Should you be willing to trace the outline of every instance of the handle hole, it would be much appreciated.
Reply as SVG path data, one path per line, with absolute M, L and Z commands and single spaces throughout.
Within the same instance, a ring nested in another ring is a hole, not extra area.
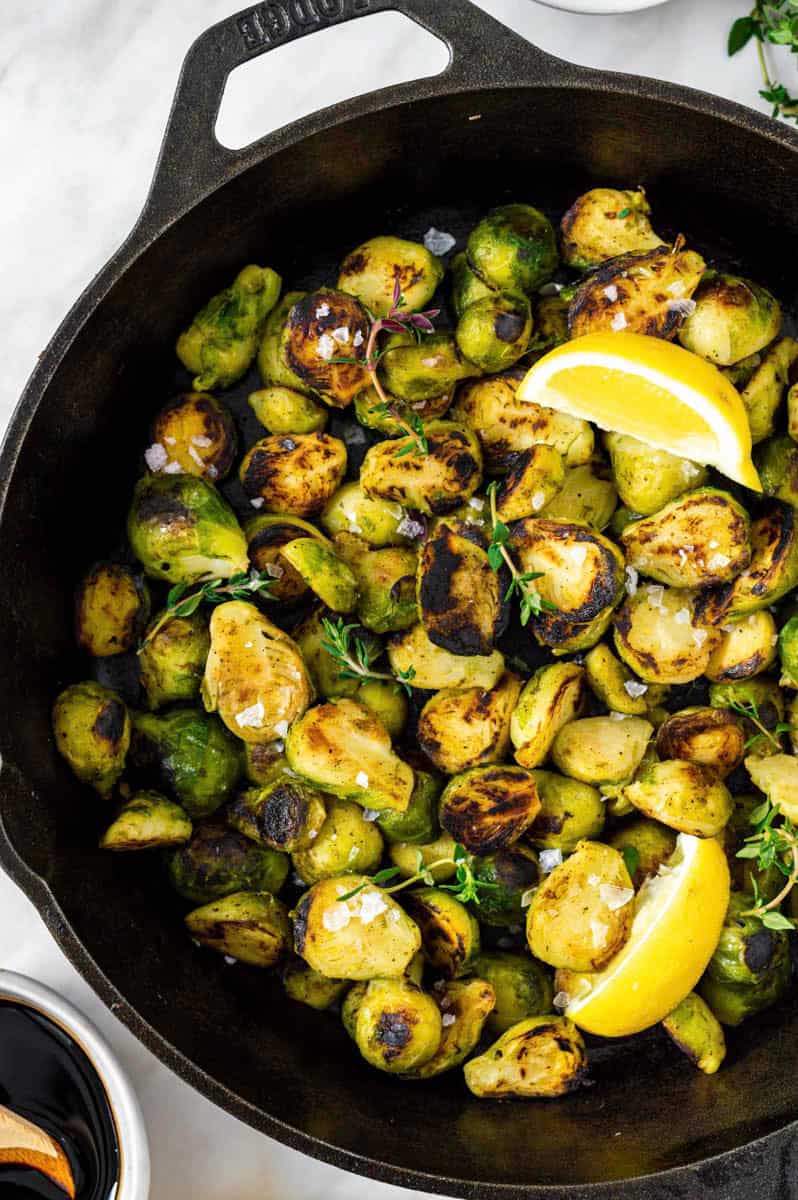
M 450 63 L 446 44 L 400 13 L 386 12 L 319 30 L 309 39 L 299 39 L 236 67 L 227 81 L 215 130 L 217 139 L 230 150 L 242 149 L 272 131 L 320 109 L 381 88 L 440 74 Z

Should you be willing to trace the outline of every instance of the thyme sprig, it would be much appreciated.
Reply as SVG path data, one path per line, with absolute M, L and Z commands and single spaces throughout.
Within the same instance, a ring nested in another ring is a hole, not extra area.
M 749 14 L 737 19 L 730 29 L 727 49 L 730 57 L 742 50 L 752 39 L 756 41 L 758 57 L 764 86 L 759 92 L 760 96 L 773 105 L 772 117 L 781 117 L 798 121 L 798 96 L 792 95 L 788 89 L 772 75 L 765 50 L 766 45 L 786 46 L 794 54 L 798 53 L 798 0 L 757 0 Z
M 492 530 L 491 542 L 488 551 L 488 559 L 493 570 L 498 572 L 503 564 L 507 566 L 511 574 L 511 583 L 505 594 L 505 600 L 509 600 L 517 594 L 520 601 L 520 618 L 522 626 L 526 626 L 533 615 L 539 615 L 543 610 L 557 612 L 556 607 L 541 596 L 537 589 L 532 586 L 533 581 L 543 576 L 543 572 L 521 572 L 515 563 L 507 546 L 510 536 L 510 531 L 507 525 L 500 521 L 497 514 L 496 496 L 499 484 L 494 480 L 486 490 L 489 498 Z
M 437 886 L 440 890 L 452 892 L 455 898 L 464 903 L 471 902 L 479 906 L 484 892 L 496 889 L 500 885 L 479 880 L 474 874 L 471 857 L 465 847 L 459 843 L 453 848 L 452 856 L 439 859 L 425 865 L 421 852 L 417 851 L 416 874 L 391 887 L 384 887 L 402 874 L 398 867 L 384 869 L 339 898 L 339 902 L 346 902 L 371 885 L 379 887 L 389 896 L 421 882 L 429 886 Z M 436 884 L 433 872 L 439 867 L 450 865 L 453 861 L 456 865 L 455 880 L 454 884 Z
M 758 705 L 753 696 L 748 692 L 744 701 L 732 698 L 729 702 L 729 707 L 736 713 L 746 719 L 760 731 L 748 738 L 743 746 L 746 751 L 763 738 L 767 739 L 777 751 L 781 752 L 783 748 L 779 735 L 785 732 L 791 732 L 793 727 L 790 723 L 779 722 L 772 730 L 768 729 L 761 718 Z
M 375 657 L 363 639 L 354 635 L 354 631 L 361 627 L 356 624 L 346 624 L 340 616 L 335 622 L 323 617 L 322 624 L 327 639 L 321 642 L 323 647 L 339 665 L 341 678 L 365 681 L 389 681 L 397 686 L 397 690 L 403 688 L 408 695 L 412 694 L 410 685 L 415 675 L 415 670 L 412 666 L 406 671 L 398 670 L 396 674 L 376 671 L 372 667 Z
M 794 921 L 784 916 L 778 909 L 798 881 L 798 833 L 790 820 L 784 817 L 778 826 L 773 823 L 780 813 L 767 799 L 752 811 L 749 818 L 754 830 L 737 853 L 738 858 L 755 860 L 759 870 L 764 871 L 775 866 L 787 880 L 777 895 L 767 902 L 763 900 L 756 880 L 751 876 L 754 905 L 740 915 L 758 917 L 766 928 L 774 930 L 794 930 L 796 926 Z
M 166 607 L 160 617 L 148 631 L 138 648 L 139 655 L 161 630 L 174 619 L 193 615 L 203 603 L 217 605 L 233 600 L 247 600 L 257 594 L 269 599 L 275 599 L 268 592 L 276 580 L 265 572 L 252 571 L 236 574 L 228 579 L 216 578 L 205 582 L 198 586 L 191 584 L 178 584 L 172 587 L 168 593 Z

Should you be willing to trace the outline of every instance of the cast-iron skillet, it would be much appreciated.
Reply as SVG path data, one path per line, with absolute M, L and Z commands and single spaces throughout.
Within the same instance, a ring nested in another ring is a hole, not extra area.
M 282 1142 L 352 1171 L 417 1188 L 468 1197 L 716 1197 L 785 1200 L 794 1174 L 793 1121 L 798 1093 L 798 1017 L 787 1004 L 736 1033 L 727 1067 L 710 1080 L 691 1068 L 658 1033 L 592 1053 L 594 1086 L 555 1103 L 479 1103 L 468 1097 L 459 1072 L 419 1088 L 378 1074 L 360 1063 L 338 1021 L 289 1003 L 268 977 L 197 952 L 181 929 L 177 907 L 157 872 L 96 851 L 97 832 L 106 817 L 53 753 L 48 711 L 58 689 L 87 670 L 70 640 L 71 593 L 80 571 L 116 543 L 150 418 L 173 382 L 175 334 L 200 304 L 249 260 L 277 266 L 292 285 L 311 282 L 320 264 L 328 280 L 342 253 L 369 235 L 393 230 L 418 237 L 433 223 L 462 235 L 479 211 L 512 196 L 559 212 L 586 185 L 643 183 L 671 232 L 679 229 L 794 302 L 798 247 L 798 137 L 775 122 L 710 96 L 652 81 L 573 68 L 540 52 L 463 0 L 295 0 L 266 4 L 216 25 L 194 44 L 185 63 L 150 198 L 130 238 L 75 305 L 43 355 L 13 418 L 3 450 L 0 555 L 7 576 L 0 622 L 0 743 L 3 758 L 0 862 L 37 906 L 57 941 L 105 1001 L 164 1062 L 221 1106 Z M 341 20 L 382 10 L 399 10 L 448 42 L 453 60 L 441 76 L 379 92 L 314 114 L 236 154 L 221 148 L 212 132 L 226 77 L 234 67 L 265 50 Z

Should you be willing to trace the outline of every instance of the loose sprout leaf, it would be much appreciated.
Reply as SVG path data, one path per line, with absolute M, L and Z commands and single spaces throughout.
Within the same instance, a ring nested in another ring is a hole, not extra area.
M 628 874 L 633 877 L 638 868 L 640 860 L 639 852 L 635 846 L 630 845 L 623 847 L 622 855 Z

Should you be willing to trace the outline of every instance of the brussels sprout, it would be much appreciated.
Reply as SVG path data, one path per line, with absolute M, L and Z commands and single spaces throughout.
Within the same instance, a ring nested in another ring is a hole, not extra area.
M 690 490 L 699 488 L 705 483 L 708 473 L 705 467 L 651 446 L 630 436 L 617 433 L 606 433 L 605 441 L 611 460 L 614 479 L 621 501 L 631 512 L 645 516 L 659 512 L 668 503 Z
M 305 712 L 313 696 L 313 690 L 298 646 L 251 603 L 240 601 L 231 601 L 215 607 L 210 622 L 211 649 L 208 655 L 202 687 L 203 702 L 208 712 L 217 712 L 230 731 L 245 742 L 269 742 L 285 735 L 289 725 Z
M 222 496 L 207 481 L 187 475 L 147 475 L 137 483 L 127 521 L 128 538 L 134 553 L 148 576 L 175 584 L 190 584 L 206 578 L 227 578 L 247 571 L 249 567 L 245 538 L 234 513 Z
M 589 972 L 600 971 L 623 946 L 629 937 L 634 912 L 632 883 L 622 856 L 617 850 L 603 843 L 585 840 L 579 843 L 572 854 L 543 880 L 534 895 L 528 912 L 526 929 L 529 948 L 534 956 L 556 967 Z
M 496 997 L 492 985 L 484 979 L 476 978 L 448 982 L 436 988 L 434 998 L 442 1014 L 442 1035 L 438 1048 L 432 1057 L 423 1065 L 403 1074 L 403 1079 L 429 1079 L 461 1065 L 478 1044 L 487 1019 L 495 1004 Z
M 765 793 L 770 801 L 785 817 L 794 822 L 798 822 L 798 759 L 791 755 L 779 753 L 764 757 L 752 755 L 745 759 L 745 766 L 755 786 Z
M 778 649 L 781 665 L 781 686 L 793 689 L 798 689 L 798 616 L 793 616 L 783 626 L 778 636 Z
M 424 957 L 436 973 L 448 980 L 470 973 L 473 960 L 480 952 L 480 935 L 478 922 L 470 911 L 449 892 L 432 887 L 426 887 L 406 892 L 404 896 L 404 906 L 420 930 Z
M 718 1070 L 726 1055 L 726 1045 L 722 1028 L 704 1000 L 694 992 L 690 992 L 685 998 L 662 1022 L 663 1028 L 675 1043 L 698 1069 L 710 1076 Z
M 533 310 L 534 330 L 528 350 L 541 352 L 553 348 L 569 340 L 568 319 L 568 308 L 576 289 L 575 285 L 562 288 L 556 294 L 539 296 Z
M 210 643 L 207 616 L 199 610 L 186 617 L 172 617 L 161 625 L 165 613 L 157 614 L 150 628 L 155 633 L 146 632 L 143 645 L 138 654 L 141 680 L 150 709 L 158 709 L 171 702 L 194 700 L 199 694 Z
M 788 941 L 786 933 L 765 928 L 760 919 L 745 913 L 754 905 L 753 897 L 745 893 L 732 893 L 726 919 L 715 951 L 700 984 L 700 992 L 717 1019 L 725 1025 L 735 1026 L 776 1002 L 789 987 L 791 972 Z
M 175 793 L 182 806 L 194 820 L 210 815 L 228 798 L 240 775 L 241 764 L 239 746 L 217 719 L 191 707 L 180 706 L 161 714 L 139 713 L 134 716 L 134 739 L 131 757 L 135 765 L 152 769 Z
M 342 1023 L 349 1037 L 354 1041 L 357 1016 L 368 986 L 368 981 L 361 981 L 353 984 L 346 980 L 348 989 L 341 1006 L 341 1015 Z
M 387 1072 L 401 1073 L 418 1068 L 431 1059 L 439 1047 L 442 1031 L 441 1012 L 434 1000 L 407 978 L 394 979 L 372 979 L 366 986 L 358 1005 L 353 1027 L 354 1039 L 362 1055 L 370 1065 Z
M 563 217 L 560 226 L 561 250 L 564 263 L 578 270 L 591 270 L 606 261 L 628 253 L 640 253 L 662 247 L 662 241 L 652 229 L 650 222 L 651 209 L 643 190 L 618 190 L 610 188 L 595 188 L 579 196 Z
M 76 595 L 75 618 L 77 643 L 81 650 L 94 657 L 107 657 L 123 653 L 132 649 L 147 620 L 150 606 L 149 590 L 142 577 L 127 566 L 110 562 L 100 562 L 95 565 L 82 580 Z
M 326 820 L 315 838 L 293 853 L 293 863 L 297 872 L 306 883 L 311 884 L 349 872 L 369 874 L 378 868 L 383 852 L 383 839 L 375 823 L 365 819 L 362 808 L 350 801 L 341 799 L 331 799 L 328 803 Z
M 273 895 L 280 891 L 287 876 L 290 861 L 286 855 L 267 847 L 259 846 L 239 833 L 216 821 L 206 821 L 195 827 L 190 841 L 173 852 L 167 859 L 167 871 L 171 884 L 180 895 L 199 904 L 203 904 L 240 892 L 267 892 Z
M 588 784 L 545 770 L 535 770 L 533 773 L 541 804 L 541 809 L 527 833 L 528 839 L 539 849 L 556 849 L 565 854 L 571 853 L 581 840 L 598 838 L 603 831 L 605 819 L 604 805 L 600 793 Z
M 667 826 L 648 818 L 638 817 L 625 823 L 609 838 L 609 844 L 622 853 L 636 890 L 641 887 L 646 878 L 657 874 L 660 866 L 670 858 L 676 849 L 677 834 Z
M 751 614 L 739 621 L 722 628 L 722 638 L 710 657 L 705 673 L 710 681 L 721 683 L 747 679 L 766 670 L 775 662 L 778 642 L 775 620 L 768 610 L 762 610 Z
M 442 793 L 439 814 L 442 827 L 472 854 L 486 855 L 509 846 L 529 828 L 541 808 L 533 775 L 521 766 L 489 765 L 473 768 L 451 779 Z
M 387 843 L 420 844 L 429 843 L 439 831 L 438 816 L 438 801 L 443 785 L 439 776 L 418 769 L 415 773 L 415 782 L 408 809 L 403 813 L 389 810 L 379 815 L 376 822 Z
M 475 878 L 482 883 L 488 885 L 488 889 L 481 893 L 476 914 L 482 924 L 494 926 L 523 926 L 529 899 L 529 894 L 539 881 L 539 870 L 537 854 L 527 846 L 517 843 L 512 846 L 473 860 L 472 866 Z
M 369 318 L 364 308 L 354 297 L 332 289 L 323 289 L 300 296 L 289 310 L 281 332 L 279 353 L 285 366 L 309 389 L 319 393 L 330 406 L 344 408 L 369 384 L 370 377 L 359 348 L 365 345 L 369 335 Z
M 545 761 L 557 732 L 565 725 L 583 712 L 587 697 L 584 668 L 575 663 L 554 663 L 539 668 L 524 686 L 511 718 L 510 730 L 516 761 L 526 768 L 536 767 Z
M 444 275 L 444 267 L 441 261 L 421 244 L 404 240 L 394 236 L 379 236 L 366 241 L 349 254 L 342 263 L 337 285 L 339 290 L 356 297 L 374 317 L 385 317 L 394 306 L 396 288 L 400 290 L 402 311 L 407 313 L 422 310 L 432 298 Z
M 342 697 L 356 697 L 361 685 L 358 679 L 350 677 L 352 673 L 336 658 L 329 651 L 330 638 L 323 622 L 329 617 L 325 609 L 318 609 L 309 614 L 294 631 L 293 635 L 316 693 L 327 699 Z M 351 644 L 361 643 L 370 662 L 376 660 L 382 652 L 382 645 L 378 637 L 364 627 L 353 624 L 349 631 Z
M 510 1027 L 489 1050 L 467 1062 L 464 1069 L 466 1085 L 479 1098 L 498 1098 L 506 1096 L 525 1098 L 550 1098 L 564 1095 L 578 1087 L 587 1071 L 587 1053 L 580 1033 L 567 1018 L 554 1015 L 542 1015 L 527 1018 Z
M 266 968 L 276 966 L 288 952 L 291 944 L 291 927 L 286 906 L 268 892 L 241 891 L 221 898 L 194 910 L 186 916 L 185 922 L 191 936 L 198 942 L 227 956 L 250 965 Z
M 631 716 L 618 721 L 606 715 L 575 720 L 564 726 L 555 737 L 551 750 L 551 759 L 563 774 L 585 783 L 597 785 L 621 783 L 632 778 L 641 762 L 654 728 L 648 721 Z
M 357 604 L 358 592 L 356 579 L 348 565 L 330 548 L 315 537 L 295 538 L 283 547 L 282 556 L 326 606 L 334 612 L 345 613 L 351 612 Z
M 165 405 L 156 417 L 151 431 L 152 445 L 145 455 L 148 467 L 155 472 L 163 470 L 175 471 L 175 464 L 182 474 L 204 478 L 213 483 L 228 475 L 237 453 L 238 440 L 232 415 L 226 406 L 209 394 L 194 392 L 179 395 Z
M 761 286 L 746 279 L 712 270 L 706 272 L 694 293 L 695 309 L 687 318 L 679 334 L 679 340 L 685 348 L 718 365 L 731 365 L 765 348 L 779 333 L 782 322 L 781 308 L 773 295 Z
M 757 443 L 774 432 L 776 414 L 780 406 L 798 356 L 798 341 L 786 336 L 775 343 L 764 353 L 761 362 L 742 389 L 741 394 L 748 418 L 753 444 Z
M 487 1027 L 492 1034 L 499 1035 L 526 1018 L 551 1012 L 553 997 L 552 979 L 539 962 L 525 954 L 502 951 L 483 951 L 473 963 L 475 974 L 489 983 L 495 991 L 495 1005 L 487 1020 Z
M 527 351 L 533 327 L 531 307 L 525 295 L 503 291 L 473 302 L 461 315 L 456 330 L 457 344 L 464 357 L 486 372 L 495 373 L 512 366 Z
M 231 826 L 255 842 L 289 854 L 307 847 L 318 838 L 327 818 L 327 809 L 323 796 L 284 770 L 264 786 L 244 789 L 233 801 L 227 810 L 226 819 Z
M 239 472 L 241 484 L 248 498 L 261 500 L 265 511 L 302 516 L 309 516 L 322 510 L 343 479 L 347 464 L 347 451 L 344 442 L 323 432 L 288 436 L 269 436 L 255 443 L 243 459 Z
M 178 338 L 176 352 L 184 366 L 195 375 L 193 386 L 198 393 L 231 386 L 247 372 L 257 352 L 258 339 L 267 317 L 277 303 L 282 285 L 281 277 L 270 269 L 248 264 L 236 277 L 232 285 L 214 296 L 194 318 L 192 324 Z
M 270 434 L 281 436 L 319 432 L 325 429 L 328 418 L 328 410 L 312 397 L 285 386 L 271 386 L 249 394 L 248 403 L 257 419 Z
M 190 839 L 192 832 L 192 822 L 182 808 L 156 791 L 137 791 L 124 804 L 100 840 L 100 848 L 113 851 L 132 851 L 179 846 Z
M 396 334 L 386 344 L 380 363 L 379 373 L 381 383 L 386 391 L 410 406 L 435 399 L 445 394 L 449 394 L 459 381 L 476 377 L 482 373 L 480 367 L 464 358 L 453 333 L 440 332 L 428 335 L 421 342 L 408 334 Z
M 610 523 L 618 501 L 618 495 L 609 469 L 601 462 L 593 460 L 588 463 L 569 469 L 565 474 L 562 484 L 553 498 L 547 502 L 540 515 L 548 519 L 559 519 L 588 524 L 601 531 Z
M 456 872 L 456 863 L 454 857 L 456 843 L 449 833 L 444 831 L 433 841 L 422 844 L 404 842 L 389 844 L 388 855 L 393 866 L 397 867 L 405 879 L 416 877 L 420 870 L 429 871 L 436 883 L 444 883 L 452 878 Z
M 109 797 L 124 768 L 131 737 L 131 722 L 125 704 L 116 693 L 92 681 L 86 681 L 68 687 L 60 693 L 53 708 L 52 719 L 56 747 L 79 780 L 90 785 L 103 797 Z
M 752 558 L 749 566 L 732 581 L 724 586 L 708 590 L 703 594 L 699 606 L 702 619 L 711 624 L 719 625 L 770 606 L 789 592 L 798 582 L 798 526 L 796 522 L 796 509 L 776 503 L 771 509 L 753 523 L 751 527 Z
M 382 389 L 390 407 L 390 411 L 386 412 L 386 403 L 373 385 L 359 393 L 354 402 L 355 416 L 358 422 L 366 428 L 378 431 L 390 437 L 398 437 L 406 435 L 406 426 L 412 418 L 414 424 L 417 417 L 425 426 L 429 421 L 444 417 L 452 402 L 452 392 L 448 391 L 410 404 Z
M 626 664 L 646 683 L 677 685 L 690 682 L 704 673 L 711 654 L 719 642 L 719 631 L 704 626 L 696 611 L 695 593 L 685 589 L 671 589 L 659 584 L 639 587 L 634 594 L 630 594 L 615 616 L 614 641 L 616 651 Z
M 785 711 L 784 697 L 777 683 L 771 678 L 744 679 L 711 685 L 708 697 L 713 708 L 733 708 L 742 720 L 747 739 L 746 745 L 751 755 L 762 758 L 780 752 L 781 738 L 775 731 L 784 719 Z M 746 712 L 756 719 L 750 720 Z
M 496 510 L 499 521 L 508 522 L 536 515 L 554 501 L 562 487 L 566 477 L 562 456 L 555 447 L 540 443 L 518 453 L 497 494 Z
M 304 1004 L 317 1011 L 325 1011 L 342 998 L 350 988 L 350 981 L 330 979 L 313 970 L 301 959 L 292 957 L 282 971 L 281 976 L 285 991 L 290 999 Z
M 269 595 L 274 600 L 292 603 L 304 596 L 308 590 L 305 581 L 282 555 L 282 548 L 296 538 L 314 537 L 327 544 L 322 534 L 311 524 L 296 516 L 277 514 L 263 514 L 251 518 L 244 526 L 251 566 L 259 572 L 269 574 L 272 578 Z
M 358 482 L 351 482 L 343 485 L 329 500 L 320 517 L 321 524 L 330 536 L 344 533 L 356 535 L 371 546 L 376 548 L 405 545 L 407 540 L 404 534 L 399 531 L 406 515 L 402 507 L 397 503 L 367 496 Z
M 702 488 L 684 494 L 654 515 L 627 525 L 621 535 L 628 564 L 654 580 L 675 587 L 703 587 L 730 581 L 750 564 L 751 554 L 749 539 L 750 523 L 747 513 L 728 493 L 712 488 Z
M 621 331 L 671 339 L 677 335 L 685 320 L 688 301 L 698 286 L 706 264 L 700 254 L 680 249 L 678 244 L 672 249 L 662 246 L 640 253 L 623 254 L 603 264 L 579 286 L 569 308 L 569 328 L 572 338 L 592 333 Z
M 584 666 L 587 682 L 594 693 L 609 709 L 615 712 L 633 716 L 643 716 L 647 714 L 650 702 L 648 698 L 649 686 L 640 684 L 622 662 L 617 659 L 607 645 L 596 645 L 585 657 Z
M 540 211 L 528 204 L 512 203 L 493 209 L 470 234 L 466 250 L 468 266 L 478 277 L 491 286 L 530 295 L 551 278 L 559 265 L 555 234 L 550 222 Z
M 334 537 L 335 552 L 347 563 L 356 581 L 358 592 L 357 615 L 362 624 L 375 633 L 395 632 L 411 627 L 418 618 L 416 589 L 417 553 L 409 547 L 388 547 L 372 550 L 355 535 L 342 533 Z
M 275 742 L 258 744 L 245 743 L 243 747 L 244 753 L 244 772 L 246 779 L 251 783 L 264 788 L 284 774 L 287 768 L 287 761 L 283 753 L 284 745 L 280 740 Z
M 382 722 L 394 742 L 403 732 L 408 719 L 409 709 L 408 701 L 404 690 L 388 680 L 375 679 L 364 681 L 359 685 L 354 697 L 358 702 L 374 714 Z
M 258 365 L 265 386 L 281 386 L 305 394 L 310 394 L 310 389 L 302 379 L 287 365 L 282 352 L 283 337 L 288 317 L 294 305 L 307 294 L 302 292 L 291 292 L 285 294 L 266 320 L 258 355 Z
M 798 507 L 798 447 L 790 436 L 786 434 L 771 436 L 760 443 L 755 452 L 754 459 L 764 494 L 782 501 L 794 507 Z
M 615 511 L 609 524 L 609 530 L 613 537 L 619 538 L 628 524 L 638 519 L 640 515 L 630 511 L 625 505 L 620 505 Z M 657 452 L 652 449 L 653 454 Z
M 514 464 L 516 454 L 542 443 L 553 446 L 562 456 L 566 466 L 571 467 L 589 462 L 594 449 L 594 434 L 588 422 L 518 399 L 516 394 L 522 375 L 507 373 L 499 376 L 473 381 L 459 388 L 448 417 L 471 430 L 478 436 L 484 457 L 486 473 L 503 474 Z
M 651 764 L 632 782 L 623 789 L 623 796 L 645 815 L 680 832 L 703 838 L 713 837 L 720 833 L 730 818 L 733 806 L 731 797 L 724 784 L 705 768 L 696 763 L 682 760 L 667 760 Z
M 503 655 L 495 649 L 489 656 L 469 656 L 455 655 L 435 645 L 429 639 L 422 624 L 417 624 L 405 632 L 397 635 L 388 644 L 388 656 L 392 670 L 397 674 L 414 669 L 413 684 L 417 688 L 429 690 L 464 687 L 494 688 L 504 672 L 505 667 Z
M 698 764 L 715 777 L 723 779 L 741 764 L 745 753 L 746 736 L 742 723 L 736 715 L 729 710 L 715 707 L 688 707 L 670 716 L 658 729 L 656 740 L 657 754 L 663 759 L 679 759 Z
M 376 887 L 364 875 L 345 875 L 316 883 L 300 900 L 292 914 L 295 950 L 315 970 L 327 978 L 355 980 L 402 977 L 421 945 L 421 936 L 417 926 L 391 896 Z M 357 893 L 348 899 L 342 899 L 357 889 Z
M 521 688 L 521 681 L 512 673 L 506 671 L 493 689 L 474 687 L 438 691 L 425 705 L 418 719 L 417 734 L 419 745 L 435 766 L 446 774 L 455 775 L 481 764 L 500 761 L 506 756 L 510 742 L 510 723 Z
M 390 809 L 405 812 L 409 806 L 414 784 L 414 771 L 393 752 L 389 735 L 377 717 L 361 705 L 349 699 L 340 699 L 314 707 L 290 727 L 286 741 L 286 753 L 290 767 L 310 782 L 335 796 L 354 801 L 364 807 L 378 810 Z
M 492 296 L 497 289 L 484 282 L 470 269 L 465 252 L 461 252 L 451 259 L 452 304 L 458 320 L 468 308 L 476 302 Z
M 729 366 L 720 368 L 723 375 L 739 390 L 746 387 L 761 364 L 764 356 L 759 352 L 742 359 L 737 363 Z
M 482 481 L 482 458 L 478 441 L 474 433 L 449 421 L 433 421 L 424 428 L 429 449 L 426 455 L 415 454 L 412 440 L 408 437 L 385 441 L 370 448 L 363 462 L 360 479 L 361 487 L 368 496 L 394 501 L 428 515 L 443 514 L 450 512 L 474 494 Z
M 498 575 L 491 567 L 486 551 L 469 539 L 443 526 L 435 536 L 424 541 L 418 560 L 417 595 L 421 619 L 430 641 L 451 653 L 464 656 L 488 656 L 493 649 L 503 614 L 503 607 Z

